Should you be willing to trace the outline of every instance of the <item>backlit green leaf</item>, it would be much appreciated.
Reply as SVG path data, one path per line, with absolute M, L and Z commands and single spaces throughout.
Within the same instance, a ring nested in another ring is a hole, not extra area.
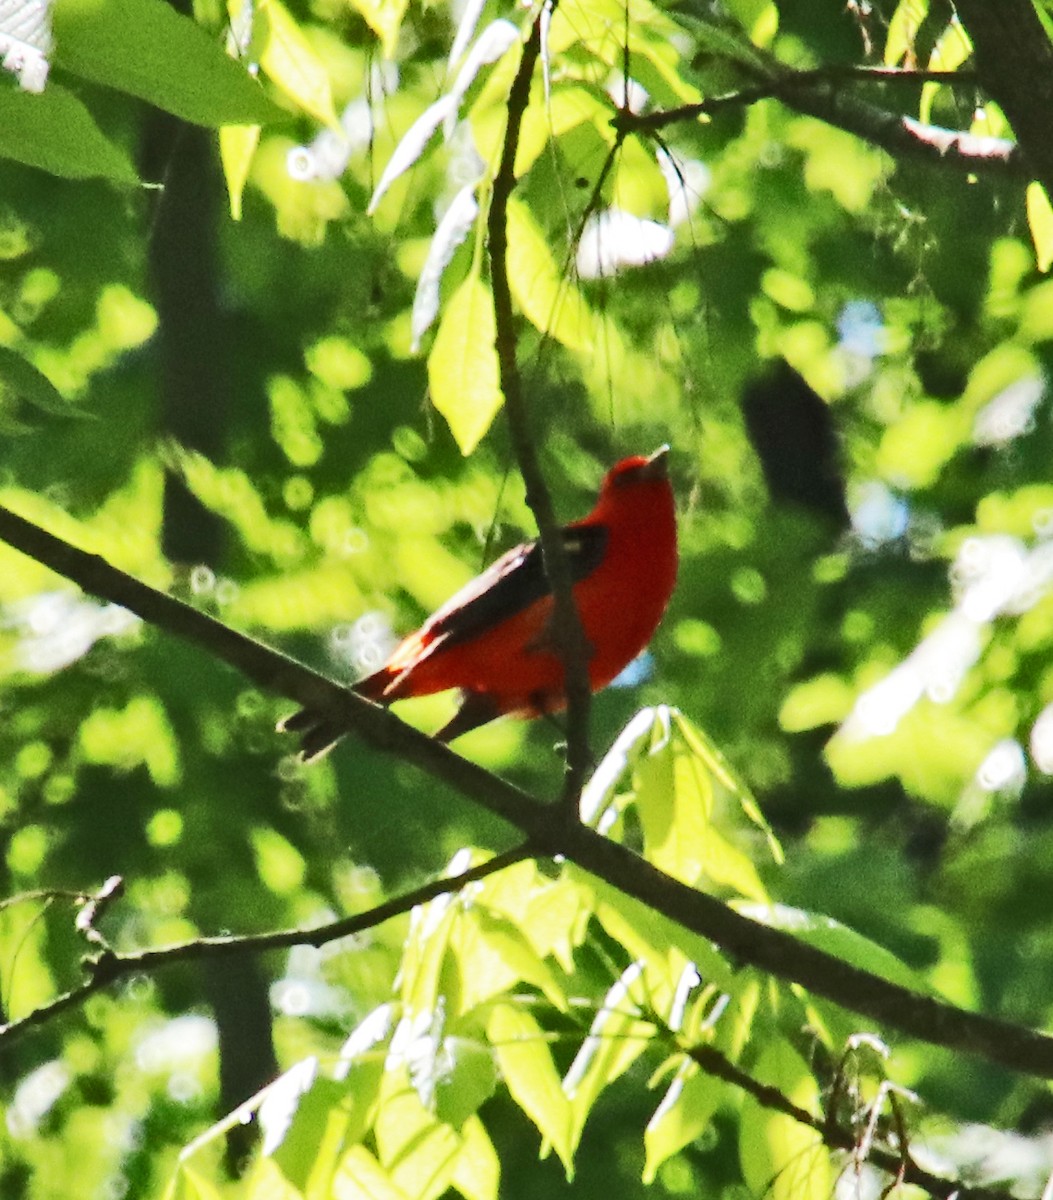
M 332 1182 L 332 1200 L 361 1200 L 365 1196 L 371 1200 L 410 1200 L 393 1181 L 389 1173 L 382 1167 L 373 1154 L 362 1145 L 355 1145 L 349 1150 L 342 1160 Z
M 471 1116 L 462 1127 L 462 1146 L 456 1165 L 451 1184 L 467 1200 L 497 1200 L 500 1181 L 500 1162 L 493 1144 L 482 1122 L 475 1116 Z
M 397 1189 L 416 1200 L 434 1200 L 446 1190 L 452 1178 L 461 1144 L 458 1134 L 425 1108 L 414 1088 L 406 1086 L 399 1072 L 389 1071 L 385 1078 L 382 1097 L 374 1127 L 379 1160 Z
M 278 0 L 258 0 L 255 20 L 264 27 L 259 36 L 259 63 L 270 79 L 292 100 L 322 123 L 339 128 L 329 80 L 324 64 L 286 7 Z
M 653 1183 L 658 1170 L 665 1161 L 695 1140 L 708 1126 L 719 1103 L 723 1086 L 716 1078 L 700 1070 L 694 1062 L 685 1058 L 678 1068 L 661 1102 L 648 1123 L 644 1136 L 646 1155 L 643 1177 L 644 1184 Z
M 504 915 L 517 925 L 521 936 L 526 938 L 537 956 L 545 958 L 552 954 L 566 973 L 573 970 L 573 950 L 584 939 L 591 896 L 578 887 L 571 876 L 565 873 L 556 879 L 549 878 L 532 860 L 526 860 L 488 878 L 480 887 L 478 903 Z
M 655 1033 L 654 1026 L 647 1015 L 652 1000 L 643 981 L 643 963 L 631 963 L 605 995 L 594 1017 L 588 1034 L 563 1080 L 563 1090 L 569 1100 L 572 1124 L 572 1145 L 576 1147 L 588 1117 L 601 1093 L 624 1073 L 647 1048 Z
M 540 331 L 551 336 L 572 350 L 586 353 L 592 345 L 594 323 L 592 315 L 580 291 L 568 281 L 566 268 L 557 266 L 546 241 L 526 204 L 513 197 L 508 204 L 508 255 L 509 277 L 514 299 L 530 322 Z
M 573 1151 L 571 1133 L 571 1109 L 552 1059 L 546 1034 L 533 1016 L 523 1008 L 509 1004 L 495 1006 L 488 1022 L 487 1031 L 503 1078 L 511 1096 L 536 1126 L 545 1140 L 556 1152 L 564 1166 L 568 1179 L 573 1178 Z
M 739 1151 L 743 1177 L 752 1194 L 778 1200 L 829 1200 L 834 1182 L 834 1172 L 820 1133 L 788 1116 L 763 1106 L 750 1095 L 743 1100 L 739 1126 Z M 777 1039 L 767 1045 L 751 1073 L 762 1084 L 774 1087 L 793 1103 L 817 1115 L 822 1111 L 818 1085 L 803 1060 L 785 1040 Z
M 335 1166 L 334 1145 L 338 1149 L 344 1141 L 349 1121 L 348 1108 L 341 1104 L 348 1093 L 345 1083 L 322 1077 L 315 1080 L 304 1094 L 297 1097 L 290 1122 L 279 1144 L 273 1148 L 272 1156 L 287 1181 L 301 1192 L 306 1192 L 308 1180 L 320 1171 L 331 1173 Z
M 1033 181 L 1027 186 L 1026 199 L 1027 217 L 1039 269 L 1042 273 L 1048 271 L 1053 259 L 1053 206 L 1042 184 Z
M 462 454 L 469 455 L 488 430 L 503 401 L 499 385 L 498 360 L 494 344 L 495 328 L 492 297 L 489 288 L 473 273 L 465 279 L 451 298 L 442 316 L 428 362 L 429 392 L 433 405 L 447 421 Z
M 891 66 L 905 64 L 909 66 L 914 65 L 914 43 L 916 35 L 928 13 L 930 0 L 900 0 L 889 22 L 884 55 L 885 64 Z
M 460 987 L 457 1012 L 467 1012 L 495 996 L 522 983 L 537 987 L 556 1007 L 565 1008 L 566 999 L 553 971 L 512 921 L 488 912 L 477 904 L 461 915 L 450 938 L 450 950 L 457 958 Z
M 443 1061 L 442 1072 L 435 1089 L 435 1110 L 438 1118 L 458 1131 L 465 1123 L 494 1092 L 498 1078 L 493 1054 L 489 1045 L 475 1038 L 449 1036 L 443 1040 L 441 1052 Z
M 349 4 L 360 13 L 380 40 L 382 53 L 385 58 L 390 59 L 394 58 L 400 30 L 407 6 L 408 0 L 349 0 Z
M 593 882 L 596 899 L 596 916 L 608 934 L 624 948 L 630 957 L 644 964 L 649 1004 L 657 1006 L 660 1016 L 666 1016 L 663 1006 L 671 1002 L 679 979 L 686 963 L 694 963 L 703 980 L 723 988 L 731 988 L 733 979 L 731 969 L 710 941 L 683 929 L 673 921 L 654 912 L 641 902 L 624 895 L 608 885 Z
M 229 200 L 231 215 L 236 222 L 242 218 L 242 199 L 252 160 L 258 143 L 261 130 L 259 125 L 224 125 L 219 131 L 219 142 L 220 154 Z

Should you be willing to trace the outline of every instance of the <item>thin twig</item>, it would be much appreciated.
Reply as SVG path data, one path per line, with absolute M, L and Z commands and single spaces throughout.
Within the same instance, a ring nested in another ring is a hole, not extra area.
M 862 64 L 828 64 L 817 68 L 795 70 L 792 75 L 795 86 L 816 86 L 836 82 L 853 82 L 913 86 L 936 83 L 951 87 L 966 87 L 975 88 L 979 82 L 977 72 L 969 70 L 924 69 Z
M 798 1123 L 816 1131 L 829 1149 L 851 1151 L 856 1149 L 856 1139 L 850 1131 L 797 1105 L 777 1087 L 761 1082 L 733 1063 L 715 1047 L 704 1043 L 684 1048 L 684 1052 L 705 1072 L 748 1093 L 760 1105 L 782 1114 Z M 1009 1200 L 1010 1193 L 963 1185 L 960 1181 L 944 1178 L 922 1168 L 908 1156 L 879 1147 L 871 1146 L 865 1161 L 905 1182 L 922 1188 L 934 1197 L 948 1198 L 955 1196 L 963 1200 Z
M 257 934 L 198 938 L 138 952 L 122 953 L 106 950 L 86 960 L 89 976 L 84 982 L 17 1019 L 0 1026 L 0 1046 L 11 1042 L 72 1008 L 79 1007 L 88 997 L 121 979 L 140 974 L 147 974 L 176 963 L 250 953 L 260 953 L 299 945 L 320 946 L 373 928 L 439 896 L 459 891 L 469 884 L 481 880 L 533 855 L 535 849 L 528 840 L 456 876 L 439 878 L 362 912 L 307 929 L 297 928 Z
M 776 99 L 788 107 L 857 136 L 894 157 L 935 164 L 967 173 L 983 173 L 1025 179 L 1030 175 L 1020 145 L 1007 139 L 981 136 L 927 124 L 861 100 L 837 86 L 838 78 L 827 70 L 796 72 L 783 69 L 747 86 L 675 108 L 640 114 L 620 111 L 612 122 L 615 128 L 633 132 L 659 131 L 670 125 L 743 108 L 763 100 Z M 869 70 L 862 78 L 889 83 L 903 73 Z M 909 82 L 923 82 L 920 76 L 932 76 L 933 72 L 911 72 Z M 859 76 L 861 68 L 843 78 Z
M 552 638 L 564 666 L 564 686 L 567 699 L 566 731 L 567 735 L 566 770 L 560 810 L 565 819 L 576 819 L 580 792 L 590 767 L 589 716 L 591 693 L 587 670 L 590 652 L 573 596 L 571 571 L 552 501 L 540 469 L 516 358 L 517 338 L 508 269 L 507 220 L 508 202 L 516 186 L 515 163 L 521 126 L 541 48 L 543 14 L 539 13 L 532 25 L 507 101 L 507 121 L 499 166 L 494 178 L 487 224 L 500 382 L 513 449 L 526 487 L 526 498 L 537 524 L 545 571 L 553 590 L 554 606 Z

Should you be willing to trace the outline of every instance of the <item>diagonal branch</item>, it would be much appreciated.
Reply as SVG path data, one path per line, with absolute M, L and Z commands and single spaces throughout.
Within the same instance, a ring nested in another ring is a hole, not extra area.
M 356 732 L 369 744 L 425 771 L 523 832 L 538 854 L 563 858 L 683 928 L 709 940 L 741 963 L 749 963 L 787 982 L 799 983 L 815 994 L 931 1044 L 972 1054 L 1029 1076 L 1053 1079 L 1053 1037 L 1009 1022 L 966 1011 L 934 997 L 917 993 L 741 914 L 719 900 L 663 873 L 632 851 L 576 822 L 552 822 L 551 807 L 402 722 L 396 715 L 372 705 L 314 671 L 113 568 L 101 558 L 78 549 L 6 509 L 0 507 L 0 538 L 100 597 L 122 605 L 162 629 L 197 644 L 263 686 L 326 714 L 340 728 Z
M 537 15 L 523 48 L 521 60 L 509 92 L 506 127 L 499 167 L 495 176 L 487 222 L 500 383 L 513 448 L 526 488 L 526 497 L 537 523 L 545 572 L 552 586 L 554 599 L 553 640 L 563 662 L 567 703 L 567 737 L 566 770 L 561 808 L 565 817 L 576 818 L 580 793 L 590 767 L 589 720 L 591 693 L 588 675 L 589 650 L 573 596 L 571 571 L 550 496 L 540 469 L 516 358 L 517 339 L 508 270 L 507 220 L 508 202 L 516 185 L 515 162 L 522 122 L 528 104 L 533 76 L 541 51 L 543 16 L 555 3 Z
M 337 729 L 353 732 L 375 748 L 395 755 L 437 777 L 529 836 L 547 824 L 545 808 L 534 797 L 447 749 L 444 745 L 414 730 L 389 711 L 369 703 L 344 686 L 194 608 L 147 585 L 95 555 L 75 547 L 6 508 L 0 507 L 0 539 L 96 596 L 122 606 L 149 623 L 197 646 L 233 667 L 262 688 L 320 713 Z
M 1031 173 L 1019 144 L 1006 139 L 979 136 L 923 123 L 905 115 L 871 104 L 844 90 L 843 80 L 860 78 L 885 83 L 907 73 L 883 70 L 860 75 L 861 68 L 848 73 L 827 70 L 793 71 L 781 68 L 742 88 L 676 108 L 644 114 L 619 112 L 613 122 L 615 128 L 633 132 L 659 131 L 674 124 L 745 107 L 766 99 L 775 99 L 794 110 L 855 135 L 898 159 L 927 163 L 968 174 L 987 174 L 1025 180 Z M 912 82 L 933 72 L 910 72 Z
M 319 946 L 375 927 L 437 897 L 456 892 L 534 854 L 532 843 L 528 840 L 456 876 L 439 878 L 367 910 L 308 929 L 297 928 L 250 935 L 204 937 L 142 951 L 123 953 L 106 950 L 84 961 L 90 973 L 84 982 L 16 1020 L 0 1025 L 0 1046 L 9 1043 L 67 1011 L 80 1006 L 93 994 L 128 976 L 150 972 L 176 963 L 218 958 L 249 953 L 258 953 L 300 945 Z

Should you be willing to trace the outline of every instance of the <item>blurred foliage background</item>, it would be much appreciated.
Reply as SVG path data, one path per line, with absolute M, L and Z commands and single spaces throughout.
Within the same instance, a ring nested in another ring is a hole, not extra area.
M 511 248 L 520 362 L 541 463 L 562 518 L 584 514 L 605 468 L 621 456 L 672 444 L 682 560 L 678 591 L 647 657 L 593 704 L 592 745 L 598 758 L 642 705 L 672 704 L 708 734 L 752 791 L 786 849 L 778 867 L 741 812 L 714 817 L 747 848 L 774 900 L 836 919 L 895 953 L 919 982 L 959 1004 L 1039 1027 L 1050 1024 L 1053 722 L 1053 490 L 1048 372 L 1053 338 L 1053 287 L 1041 272 L 1044 197 L 1011 171 L 911 161 L 773 99 L 748 98 L 650 134 L 612 121 L 755 87 L 776 69 L 830 71 L 824 85 L 931 124 L 1009 139 L 1007 122 L 972 74 L 970 37 L 949 3 L 732 0 L 726 5 L 564 0 L 553 10 L 524 121 Z M 349 681 L 503 549 L 534 533 L 493 383 L 485 216 L 529 12 L 506 5 L 310 0 L 198 4 L 182 15 L 154 0 L 110 6 L 57 0 L 51 74 L 40 97 L 3 78 L 0 189 L 0 501 L 137 576 Z M 0 548 L 0 995 L 6 1020 L 22 1016 L 77 981 L 87 944 L 74 927 L 75 897 L 119 873 L 128 891 L 99 924 L 116 949 L 307 923 L 359 909 L 442 870 L 459 847 L 503 848 L 508 831 L 447 789 L 347 738 L 324 762 L 303 769 L 273 725 L 288 710 L 203 654 L 87 597 L 12 549 Z M 127 981 L 0 1050 L 0 1196 L 155 1197 L 176 1177 L 182 1195 L 217 1196 L 247 1185 L 175 1172 L 179 1150 L 277 1074 L 313 1053 L 330 1062 L 355 1024 L 391 997 L 409 925 L 402 919 L 348 945 L 178 966 Z M 503 1090 L 482 1107 L 508 1198 L 538 1193 L 830 1194 L 831 1175 L 775 1184 L 741 1165 L 760 1117 L 733 1095 L 719 1097 L 693 1137 L 648 1172 L 642 1132 L 655 1106 L 646 1058 L 598 1102 L 577 1153 L 574 1184 Z M 956 1170 L 1038 1193 L 1049 1170 L 1049 1087 L 901 1038 L 889 1074 L 923 1099 L 932 1144 Z M 561 783 L 558 731 L 506 721 L 464 737 L 457 750 L 548 799 Z M 779 1079 L 827 1081 L 803 1014 L 785 1000 L 757 1023 L 753 1065 Z M 570 993 L 596 1005 L 623 968 L 626 945 L 608 928 L 583 940 Z M 962 68 L 960 82 L 873 83 L 852 67 Z M 399 713 L 426 730 L 445 721 L 452 698 L 409 702 Z M 587 1021 L 549 1028 L 559 1069 L 567 1070 Z M 765 1021 L 796 1025 L 794 1060 L 765 1039 Z M 255 1173 L 253 1190 L 291 1197 L 294 1183 Z

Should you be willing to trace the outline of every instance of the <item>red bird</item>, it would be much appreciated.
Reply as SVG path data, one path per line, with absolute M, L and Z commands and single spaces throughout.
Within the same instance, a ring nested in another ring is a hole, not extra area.
M 537 540 L 512 548 L 456 594 L 396 647 L 384 666 L 354 686 L 356 693 L 381 704 L 458 688 L 464 693 L 461 708 L 436 736 L 445 743 L 503 714 L 533 717 L 565 708 L 564 667 L 550 632 L 554 602 Z M 678 562 L 674 502 L 667 472 L 667 445 L 650 455 L 625 458 L 608 471 L 591 514 L 561 529 L 573 581 L 573 593 L 590 651 L 588 673 L 592 692 L 607 686 L 648 644 L 666 608 L 675 583 Z M 301 733 L 305 759 L 324 752 L 342 734 L 307 709 L 283 720 L 280 729 Z

